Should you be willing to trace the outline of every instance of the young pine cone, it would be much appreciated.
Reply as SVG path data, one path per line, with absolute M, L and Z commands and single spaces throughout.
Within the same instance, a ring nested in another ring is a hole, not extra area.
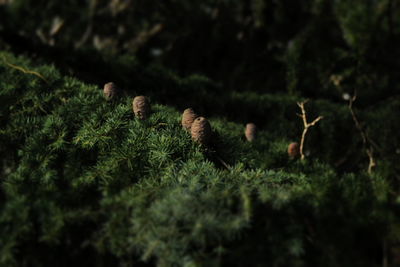
M 252 142 L 256 137 L 257 132 L 257 128 L 255 124 L 253 123 L 249 123 L 246 125 L 245 134 L 247 141 Z
M 300 147 L 298 143 L 296 142 L 292 142 L 294 143 L 289 144 L 288 149 L 288 154 L 290 158 L 297 158 L 300 154 Z
M 208 121 L 208 120 L 203 117 L 199 117 L 197 118 L 196 118 L 191 126 L 191 135 L 193 140 L 203 145 L 207 145 L 210 140 L 211 134 L 211 127 Z
M 192 124 L 194 121 L 198 116 L 193 110 L 192 108 L 186 108 L 183 113 L 181 122 L 184 129 L 190 131 Z
M 133 111 L 136 117 L 137 117 L 142 120 L 146 119 L 149 115 L 150 111 L 150 104 L 148 100 L 145 96 L 136 96 L 133 100 Z
M 110 100 L 114 98 L 118 93 L 118 89 L 114 83 L 113 82 L 109 82 L 104 85 L 103 91 L 104 97 L 108 100 Z

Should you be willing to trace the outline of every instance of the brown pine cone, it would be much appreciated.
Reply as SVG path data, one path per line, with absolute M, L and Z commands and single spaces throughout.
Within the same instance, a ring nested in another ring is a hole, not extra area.
M 191 126 L 191 135 L 193 140 L 203 145 L 207 145 L 210 140 L 211 134 L 211 127 L 207 119 L 203 117 L 200 117 L 196 118 Z
M 192 124 L 194 121 L 198 116 L 193 110 L 192 108 L 186 108 L 183 113 L 181 122 L 183 127 L 184 128 L 189 131 L 190 131 Z
M 255 140 L 257 132 L 257 128 L 255 124 L 253 123 L 249 123 L 246 125 L 245 134 L 247 141 L 251 142 Z
M 111 100 L 112 99 L 116 96 L 118 92 L 118 88 L 116 86 L 113 82 L 109 82 L 104 85 L 103 92 L 104 96 L 107 100 Z
M 135 115 L 135 116 L 142 120 L 146 119 L 149 115 L 150 111 L 150 104 L 146 96 L 136 96 L 133 100 L 133 111 Z
M 289 144 L 288 149 L 288 154 L 290 158 L 297 158 L 300 154 L 300 147 L 298 143 L 296 142 L 292 142 L 294 143 Z

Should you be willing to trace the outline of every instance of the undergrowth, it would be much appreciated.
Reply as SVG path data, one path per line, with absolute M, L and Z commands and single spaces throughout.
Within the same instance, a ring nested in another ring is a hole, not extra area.
M 145 93 L 142 88 L 131 88 L 117 98 L 107 102 L 100 88 L 60 74 L 54 66 L 36 65 L 27 59 L 2 52 L 2 56 L 15 66 L 24 66 L 25 72 L 4 62 L 0 63 L 0 155 L 1 159 L 0 202 L 0 266 L 129 266 L 136 265 L 187 266 L 378 266 L 382 259 L 382 244 L 398 241 L 399 233 L 396 229 L 398 203 L 393 201 L 392 161 L 382 159 L 378 169 L 370 176 L 365 171 L 365 165 L 359 166 L 359 171 L 350 173 L 338 171 L 333 163 L 346 150 L 336 144 L 344 136 L 337 130 L 352 125 L 345 105 L 316 101 L 311 105 L 311 114 L 322 113 L 325 117 L 321 125 L 310 130 L 307 159 L 302 161 L 287 157 L 287 145 L 297 139 L 301 130 L 294 97 L 234 93 L 222 100 L 222 105 L 253 106 L 252 112 L 264 114 L 266 121 L 254 142 L 247 142 L 243 136 L 244 124 L 230 121 L 225 117 L 208 114 L 213 131 L 213 140 L 208 148 L 195 143 L 180 124 L 182 110 L 160 104 L 151 96 L 152 114 L 144 121 L 135 118 L 132 109 L 132 96 Z M 349 135 L 348 150 L 355 151 L 357 134 Z M 332 142 L 326 140 L 335 135 Z M 373 116 L 363 112 L 364 117 Z

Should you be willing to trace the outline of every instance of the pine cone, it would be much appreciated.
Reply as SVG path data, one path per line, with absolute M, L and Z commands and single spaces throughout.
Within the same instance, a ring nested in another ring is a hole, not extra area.
M 150 105 L 148 99 L 144 96 L 136 96 L 133 100 L 133 111 L 136 117 L 137 117 L 142 120 L 146 119 L 149 115 L 150 111 Z
M 198 116 L 193 110 L 192 108 L 186 108 L 183 113 L 181 122 L 183 127 L 184 128 L 190 131 L 192 124 L 194 121 Z
M 297 158 L 300 154 L 300 148 L 298 143 L 296 142 L 292 142 L 294 143 L 289 144 L 288 149 L 288 154 L 290 158 Z
M 112 99 L 116 96 L 118 92 L 118 88 L 116 86 L 113 82 L 108 82 L 110 83 L 106 83 L 104 86 L 103 92 L 104 96 L 107 100 L 111 100 Z
M 256 137 L 257 129 L 256 125 L 253 123 L 248 123 L 246 126 L 245 133 L 246 139 L 250 142 L 254 141 Z
M 191 135 L 193 140 L 203 145 L 207 145 L 210 140 L 211 134 L 211 127 L 207 119 L 203 117 L 200 117 L 196 118 L 191 126 Z

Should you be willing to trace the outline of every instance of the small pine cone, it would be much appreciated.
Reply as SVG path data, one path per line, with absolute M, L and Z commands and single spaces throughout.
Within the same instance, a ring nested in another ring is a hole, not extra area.
M 257 132 L 257 128 L 255 124 L 253 123 L 248 123 L 246 126 L 245 133 L 246 139 L 250 142 L 254 141 L 256 137 Z
M 150 111 L 150 104 L 148 100 L 145 96 L 136 96 L 133 100 L 133 111 L 136 117 L 137 117 L 142 120 L 146 119 L 149 115 Z
M 298 143 L 296 142 L 292 142 L 294 143 L 289 144 L 288 149 L 288 154 L 290 158 L 297 158 L 300 154 L 300 147 Z
M 207 145 L 210 140 L 211 134 L 211 127 L 207 119 L 203 117 L 200 117 L 196 118 L 191 126 L 191 135 L 193 140 L 203 145 Z
M 190 131 L 192 124 L 194 121 L 198 116 L 193 110 L 192 108 L 186 108 L 183 113 L 181 122 L 184 129 Z
M 107 100 L 111 100 L 112 99 L 116 96 L 118 92 L 118 88 L 116 86 L 113 82 L 109 82 L 104 85 L 104 89 L 103 90 L 104 96 Z

